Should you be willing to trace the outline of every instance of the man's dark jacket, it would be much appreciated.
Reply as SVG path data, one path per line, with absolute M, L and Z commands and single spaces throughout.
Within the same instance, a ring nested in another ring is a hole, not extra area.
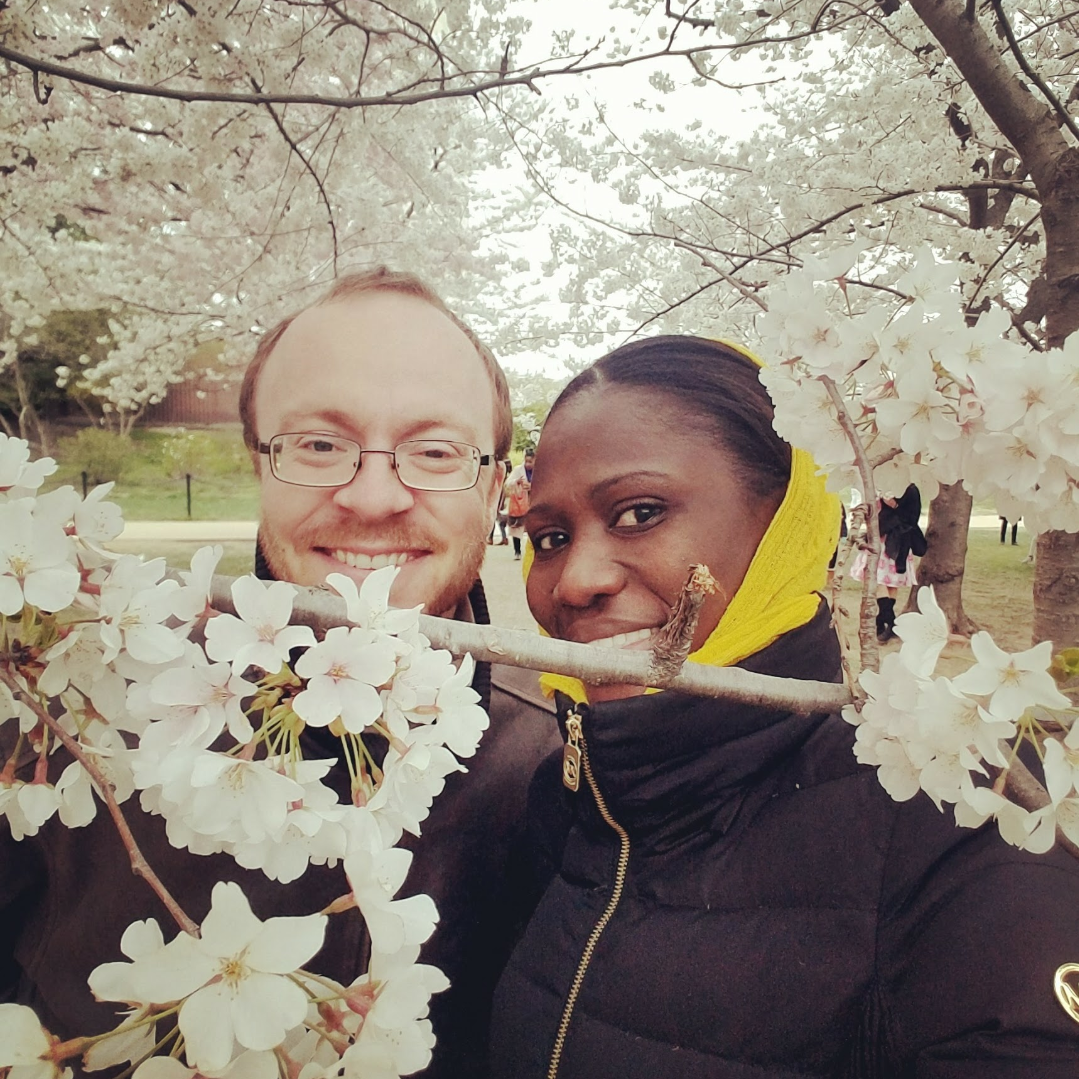
M 591 953 L 565 1039 L 558 1079 L 1063 1079 L 1079 1078 L 1079 1027 L 1055 1000 L 1052 981 L 1058 965 L 1079 961 L 1079 864 L 1065 854 L 1027 855 L 1005 845 L 993 829 L 961 830 L 923 794 L 898 805 L 882 790 L 874 770 L 854 761 L 851 728 L 837 716 L 802 716 L 666 693 L 585 708 L 582 723 L 593 775 L 613 820 L 629 832 L 630 852 L 623 894 Z M 583 780 L 574 795 L 561 784 L 561 760 L 557 756 L 540 768 L 531 795 L 539 856 L 552 878 L 498 986 L 492 1030 L 492 1074 L 498 1079 L 539 1079 L 545 1075 L 566 999 L 589 938 L 611 898 L 620 843 Z M 826 612 L 741 665 L 750 669 L 793 677 L 829 679 L 838 666 L 834 636 Z
M 465 774 L 451 774 L 422 827 L 422 839 L 413 841 L 414 864 L 398 897 L 423 892 L 433 896 L 441 917 L 434 935 L 421 952 L 421 961 L 439 966 L 451 980 L 451 989 L 432 999 L 431 1016 L 439 1043 L 425 1077 L 451 1079 L 484 1075 L 490 997 L 512 943 L 504 899 L 508 864 L 522 841 L 528 785 L 538 763 L 559 743 L 553 711 L 540 695 L 534 671 L 477 666 L 477 688 L 490 677 L 490 724 Z M 125 928 L 135 920 L 156 917 L 169 940 L 178 931 L 149 887 L 135 877 L 107 812 L 102 808 L 87 828 L 69 830 L 53 819 L 36 836 L 16 843 L 0 818 L 0 1000 L 31 1004 L 50 1031 L 64 1037 L 111 1030 L 119 1021 L 115 1005 L 94 1003 L 86 977 L 100 963 L 124 960 L 118 944 Z M 258 918 L 315 913 L 348 889 L 342 869 L 311 866 L 300 879 L 286 886 L 239 867 L 229 855 L 195 856 L 168 845 L 162 820 L 139 811 L 137 794 L 123 806 L 137 841 L 168 889 L 190 916 L 200 923 L 209 909 L 212 886 L 218 881 L 240 881 Z M 330 918 L 324 946 L 308 968 L 347 984 L 366 970 L 369 948 L 361 917 L 352 911 Z

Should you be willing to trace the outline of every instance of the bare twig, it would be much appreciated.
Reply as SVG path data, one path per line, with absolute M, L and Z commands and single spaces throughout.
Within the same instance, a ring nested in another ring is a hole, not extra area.
M 145 879 L 182 930 L 195 937 L 199 936 L 199 927 L 186 913 L 153 870 L 140 849 L 116 799 L 112 783 L 89 757 L 83 749 L 41 705 L 33 695 L 27 693 L 7 671 L 0 667 L 0 679 L 14 696 L 32 710 L 37 717 L 60 741 L 91 778 L 107 807 L 129 856 L 133 872 Z
M 852 447 L 863 486 L 863 498 L 866 508 L 866 538 L 867 564 L 863 584 L 859 616 L 859 640 L 862 670 L 879 670 L 879 654 L 874 610 L 876 606 L 877 564 L 880 548 L 877 502 L 872 468 L 854 423 L 840 392 L 833 379 L 823 375 L 821 379 L 837 411 L 838 419 Z
M 709 595 L 715 594 L 720 586 L 705 565 L 698 564 L 691 567 L 689 575 L 667 623 L 656 632 L 652 639 L 652 664 L 647 685 L 665 688 L 681 669 L 690 651 L 703 604 Z

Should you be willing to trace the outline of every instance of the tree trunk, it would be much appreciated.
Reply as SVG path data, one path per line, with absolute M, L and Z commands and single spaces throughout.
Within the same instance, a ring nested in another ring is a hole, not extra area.
M 1034 608 L 1033 643 L 1049 640 L 1053 642 L 1055 652 L 1065 648 L 1079 646 L 1079 535 L 1054 531 L 1045 533 L 1038 538 L 1034 580 Z
M 16 352 L 11 364 L 20 405 L 18 419 L 20 436 L 35 445 L 39 455 L 47 456 L 51 453 L 47 429 L 35 408 L 18 353 Z M 36 432 L 36 440 L 33 436 L 32 432 Z
M 919 585 L 912 589 L 905 610 L 916 610 L 917 593 L 922 586 L 933 586 L 937 602 L 947 617 L 951 631 L 968 637 L 979 628 L 965 613 L 962 601 L 962 588 L 968 542 L 968 533 L 973 500 L 960 483 L 943 486 L 930 504 L 927 531 L 927 552 L 919 564 L 917 572 Z
M 944 49 L 1003 136 L 1012 144 L 1039 193 L 1046 248 L 1044 279 L 1046 288 L 1045 339 L 1049 348 L 1059 348 L 1072 333 L 1079 331 L 1079 151 L 1067 141 L 1059 117 L 1039 90 L 1032 91 L 1030 81 L 1011 68 L 999 40 L 1004 28 L 995 14 L 984 16 L 993 35 L 991 39 L 976 6 L 961 0 L 910 0 L 913 9 Z M 1057 649 L 1079 643 L 1079 537 L 1063 533 L 1045 533 L 1039 538 L 1034 587 L 1034 640 L 1052 639 Z

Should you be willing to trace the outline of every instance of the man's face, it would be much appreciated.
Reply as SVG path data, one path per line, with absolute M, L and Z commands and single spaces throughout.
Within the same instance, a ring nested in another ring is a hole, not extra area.
M 406 439 L 446 439 L 475 445 L 483 455 L 494 453 L 494 391 L 484 364 L 465 335 L 441 312 L 421 299 L 396 293 L 375 292 L 309 309 L 294 319 L 269 357 L 259 377 L 254 404 L 258 438 L 265 443 L 279 433 L 310 431 L 335 434 L 354 440 L 365 449 L 391 450 Z M 320 586 L 329 572 L 344 572 L 359 583 L 374 569 L 391 563 L 402 566 L 390 597 L 395 605 L 405 607 L 423 603 L 428 614 L 450 614 L 478 576 L 500 485 L 497 466 L 484 466 L 475 488 L 463 491 L 415 492 L 398 481 L 390 455 L 370 454 L 351 483 L 339 488 L 310 488 L 283 483 L 273 476 L 266 460 L 261 467 L 261 536 L 264 553 L 275 577 L 308 586 Z

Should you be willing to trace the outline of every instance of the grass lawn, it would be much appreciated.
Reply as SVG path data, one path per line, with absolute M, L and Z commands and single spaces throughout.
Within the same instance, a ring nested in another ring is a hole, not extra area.
M 1021 525 L 1018 536 L 1018 546 L 1000 545 L 998 529 L 992 528 L 972 529 L 969 534 L 963 599 L 966 612 L 980 627 L 989 631 L 1000 646 L 1009 651 L 1019 651 L 1030 648 L 1033 616 L 1032 592 L 1034 564 L 1022 562 L 1029 548 L 1030 536 Z M 953 643 L 946 647 L 937 673 L 953 675 L 966 668 L 973 660 L 968 643 Z M 847 579 L 844 583 L 842 594 L 849 615 L 844 621 L 850 640 L 856 645 L 857 626 L 856 613 L 861 584 Z M 908 590 L 900 590 L 896 605 L 898 613 L 905 607 Z M 885 650 L 898 649 L 898 640 L 888 643 Z
M 127 520 L 182 520 L 187 518 L 185 472 L 191 472 L 192 520 L 252 520 L 258 517 L 258 487 L 238 425 L 186 432 L 181 429 L 135 429 L 110 499 L 120 506 Z M 68 484 L 81 491 L 81 471 L 93 462 L 79 458 L 75 440 L 61 440 L 55 454 L 59 468 L 42 489 Z

